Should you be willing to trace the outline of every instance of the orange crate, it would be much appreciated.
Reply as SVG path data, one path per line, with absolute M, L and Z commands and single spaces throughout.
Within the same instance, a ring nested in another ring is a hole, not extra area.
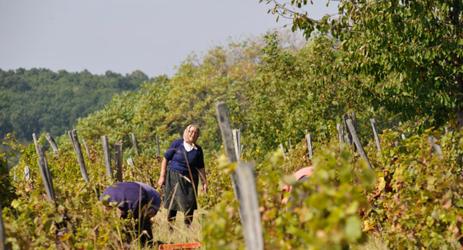
M 200 243 L 198 242 L 195 242 L 191 243 L 183 243 L 171 244 L 167 244 L 159 245 L 159 250 L 187 250 L 200 249 Z

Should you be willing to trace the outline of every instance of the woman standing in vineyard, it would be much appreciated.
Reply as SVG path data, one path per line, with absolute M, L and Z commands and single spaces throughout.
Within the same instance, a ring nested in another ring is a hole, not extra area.
M 197 207 L 197 203 L 196 198 L 199 178 L 198 174 L 201 178 L 204 193 L 208 191 L 203 153 L 201 146 L 195 144 L 200 134 L 199 126 L 195 125 L 189 125 L 185 130 L 182 138 L 173 141 L 164 156 L 161 166 L 160 178 L 158 182 L 159 187 L 164 186 L 164 206 L 168 211 L 168 221 L 173 222 L 176 217 L 177 211 L 182 211 L 185 216 L 184 224 L 189 227 L 193 219 L 193 214 Z

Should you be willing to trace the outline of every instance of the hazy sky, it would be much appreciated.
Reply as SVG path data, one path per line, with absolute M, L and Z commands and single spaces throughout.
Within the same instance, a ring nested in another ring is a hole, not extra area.
M 55 71 L 62 69 L 72 72 L 79 72 L 86 69 L 95 74 L 102 74 L 108 70 L 123 74 L 130 73 L 139 69 L 151 77 L 164 74 L 171 76 L 175 73 L 174 65 L 179 65 L 193 50 L 198 54 L 214 45 L 225 45 L 229 36 L 235 38 L 260 35 L 272 28 L 281 27 L 290 21 L 282 19 L 276 24 L 276 16 L 266 13 L 273 6 L 254 0 L 0 0 L 0 69 L 5 70 L 21 68 L 46 68 Z M 316 5 L 306 9 L 318 19 L 325 13 L 334 13 L 336 9 L 333 2 L 328 9 L 324 0 L 314 0 Z

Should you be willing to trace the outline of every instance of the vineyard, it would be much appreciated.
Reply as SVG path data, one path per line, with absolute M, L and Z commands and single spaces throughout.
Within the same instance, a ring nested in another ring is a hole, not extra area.
M 443 134 L 433 129 L 401 141 L 399 132 L 385 130 L 381 137 L 381 151 L 371 142 L 365 148 L 374 170 L 354 151 L 353 145 L 343 144 L 344 150 L 340 152 L 339 141 L 314 145 L 314 158 L 310 159 L 306 140 L 299 141 L 284 157 L 281 150 L 268 154 L 262 162 L 255 162 L 255 178 L 258 192 L 260 217 L 266 249 L 282 249 L 311 247 L 315 249 L 332 248 L 359 247 L 373 237 L 380 238 L 390 247 L 401 248 L 417 247 L 458 249 L 460 245 L 463 201 L 461 195 L 462 178 L 459 160 L 463 141 L 458 133 L 450 132 Z M 88 145 L 90 154 L 86 160 L 89 182 L 82 178 L 76 154 L 71 150 L 60 150 L 56 153 L 50 152 L 46 154 L 55 190 L 56 198 L 51 201 L 47 196 L 46 188 L 37 163 L 38 157 L 33 143 L 27 147 L 15 144 L 14 139 L 9 142 L 23 153 L 20 164 L 6 174 L 3 161 L 2 194 L 3 218 L 6 246 L 11 249 L 48 248 L 68 249 L 123 248 L 128 242 L 140 249 L 135 236 L 130 238 L 131 220 L 121 221 L 113 212 L 107 212 L 98 198 L 101 191 L 115 181 L 107 177 L 101 144 Z M 178 225 L 178 236 L 168 236 L 164 214 L 158 215 L 154 226 L 155 240 L 175 242 L 201 241 L 205 249 L 243 249 L 245 245 L 238 204 L 234 196 L 230 176 L 234 168 L 221 152 L 214 152 L 208 163 L 208 177 L 211 189 L 208 194 L 199 193 L 200 208 L 195 215 L 197 232 L 193 233 Z M 138 181 L 155 185 L 160 169 L 160 157 L 144 154 L 133 157 L 134 165 L 122 164 L 123 181 Z M 281 188 L 284 183 L 294 185 L 293 191 L 284 195 L 298 196 L 301 190 L 311 194 L 299 204 L 281 203 Z M 308 182 L 298 183 L 288 175 L 300 168 L 309 165 L 315 166 L 315 172 Z M 438 138 L 443 154 L 436 154 L 428 139 L 429 135 Z M 244 150 L 242 161 L 251 161 L 257 156 Z M 46 143 L 45 134 L 38 139 L 38 145 Z M 24 170 L 26 165 L 31 168 L 27 178 Z
M 317 21 L 273 1 L 276 5 L 273 12 L 293 19 L 293 30 L 300 29 L 310 41 L 302 40 L 294 34 L 279 31 L 213 48 L 201 55 L 191 54 L 181 63 L 173 77 L 160 76 L 143 83 L 139 91 L 116 94 L 104 108 L 78 120 L 74 129 L 63 135 L 56 135 L 56 150 L 47 134 L 37 135 L 36 144 L 20 145 L 12 132 L 5 137 L 3 144 L 10 149 L 0 159 L 0 190 L 1 198 L 0 249 L 157 249 L 157 243 L 176 243 L 199 242 L 202 249 L 267 249 L 463 249 L 463 135 L 460 131 L 463 126 L 461 48 L 461 3 L 455 0 L 451 9 L 446 1 L 383 1 L 359 4 L 355 1 L 341 1 L 339 19 L 327 17 Z M 157 187 L 162 157 L 172 141 L 180 137 L 183 130 L 188 124 L 198 124 L 202 132 L 197 142 L 204 150 L 209 193 L 197 192 L 199 204 L 190 229 L 177 222 L 170 232 L 164 208 L 152 219 L 154 237 L 152 245 L 142 245 L 135 231 L 136 221 L 120 219 L 98 199 L 103 190 L 116 181 L 138 181 Z M 306 182 L 297 182 L 291 174 L 307 166 L 315 167 L 312 175 Z M 8 159 L 21 154 L 18 165 L 8 167 Z M 301 7 L 309 2 L 297 0 L 290 4 Z M 226 105 L 226 117 L 217 110 L 220 105 Z M 291 192 L 282 192 L 283 185 L 292 185 Z M 242 169 L 253 170 L 247 176 Z

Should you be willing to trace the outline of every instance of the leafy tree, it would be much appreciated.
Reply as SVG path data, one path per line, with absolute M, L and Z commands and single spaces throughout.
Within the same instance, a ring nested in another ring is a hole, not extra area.
M 100 135 L 107 135 L 110 144 L 123 140 L 127 147 L 131 147 L 130 133 L 135 133 L 140 143 L 141 150 L 148 150 L 144 153 L 152 153 L 155 147 L 154 135 L 160 135 L 162 147 L 168 147 L 171 141 L 181 136 L 185 127 L 193 122 L 201 127 L 202 133 L 198 143 L 207 148 L 206 153 L 219 149 L 221 144 L 220 130 L 217 126 L 215 111 L 215 103 L 221 100 L 226 100 L 236 125 L 239 126 L 244 117 L 238 112 L 247 105 L 244 93 L 246 88 L 245 83 L 254 76 L 262 44 L 260 39 L 249 39 L 241 42 L 231 43 L 225 47 L 217 47 L 213 48 L 200 58 L 194 54 L 190 55 L 178 68 L 178 72 L 170 79 L 164 76 L 155 78 L 153 83 L 143 84 L 141 92 L 117 94 L 105 108 L 90 115 L 86 118 L 80 119 L 77 128 L 87 137 L 94 141 L 100 141 Z M 135 72 L 130 77 L 144 77 Z
M 316 141 L 322 141 L 337 136 L 336 123 L 342 122 L 341 115 L 351 111 L 356 111 L 359 116 L 373 117 L 377 116 L 359 97 L 359 93 L 352 89 L 346 77 L 336 74 L 332 65 L 343 59 L 344 52 L 331 49 L 337 46 L 336 42 L 323 36 L 318 37 L 302 48 L 296 51 L 290 51 L 279 41 L 277 33 L 265 35 L 267 44 L 262 51 L 262 60 L 258 68 L 258 74 L 248 84 L 248 90 L 245 95 L 250 101 L 249 107 L 246 111 L 246 121 L 249 137 L 253 144 L 268 150 L 275 147 L 280 143 L 284 144 L 290 139 L 294 142 L 301 140 L 304 136 L 305 130 L 311 133 Z M 367 124 L 369 128 L 369 122 L 367 118 Z
M 272 12 L 293 19 L 292 30 L 302 30 L 307 38 L 316 30 L 331 34 L 342 42 L 341 49 L 347 52 L 337 66 L 337 73 L 347 75 L 353 85 L 367 101 L 371 102 L 376 107 L 383 106 L 407 119 L 418 118 L 434 118 L 431 123 L 441 125 L 450 119 L 455 124 L 457 120 L 459 129 L 463 126 L 463 70 L 462 66 L 463 46 L 463 3 L 458 0 L 446 0 L 430 1 L 414 0 L 372 1 L 340 0 L 338 7 L 339 11 L 337 15 L 326 15 L 320 20 L 313 19 L 301 8 L 308 4 L 308 0 L 295 0 L 285 5 L 276 0 L 270 1 L 275 4 Z M 362 75 L 370 76 L 370 81 L 364 82 Z
M 120 93 L 124 91 L 136 91 L 144 81 L 151 81 L 142 71 L 135 71 L 131 74 L 125 76 L 109 71 L 104 75 L 94 75 L 87 71 L 72 73 L 62 70 L 56 73 L 46 69 L 33 68 L 29 70 L 21 68 L 16 70 L 4 71 L 0 69 L 0 136 L 4 136 L 10 132 L 17 132 L 17 139 L 23 142 L 31 140 L 31 133 L 44 133 L 48 132 L 55 136 L 62 134 L 76 124 L 78 118 L 86 116 L 91 113 L 104 107 L 115 93 Z

